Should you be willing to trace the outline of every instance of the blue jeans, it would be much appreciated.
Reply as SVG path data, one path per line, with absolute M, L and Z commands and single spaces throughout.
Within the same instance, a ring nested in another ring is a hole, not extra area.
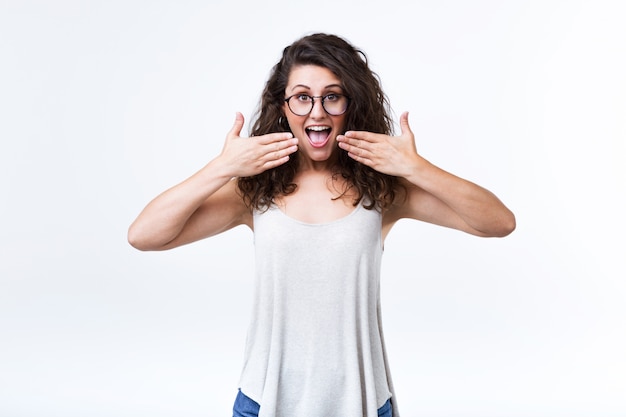
M 240 391 L 239 391 L 237 395 L 233 409 L 233 417 L 258 417 L 260 405 L 248 397 Z M 392 417 L 392 410 L 391 401 L 387 399 L 387 401 L 378 411 L 378 417 Z

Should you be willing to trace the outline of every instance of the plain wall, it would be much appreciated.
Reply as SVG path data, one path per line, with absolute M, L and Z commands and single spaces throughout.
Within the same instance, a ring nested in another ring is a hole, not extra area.
M 385 335 L 402 416 L 455 417 L 610 417 L 626 415 L 626 249 L 624 244 L 626 172 L 626 15 L 623 1 L 350 1 L 285 2 L 273 1 L 27 1 L 0 2 L 0 234 L 0 417 L 229 416 L 236 392 L 248 319 L 253 255 L 252 233 L 244 228 L 165 253 L 141 253 L 126 244 L 127 227 L 151 198 L 195 172 L 219 152 L 238 110 L 250 120 L 266 78 L 286 45 L 305 34 L 321 31 L 339 34 L 364 50 L 382 81 L 396 115 L 408 109 L 419 152 L 438 166 L 476 182 L 496 193 L 517 215 L 518 229 L 506 239 L 481 239 L 423 223 L 402 220 L 387 237 L 381 286 Z

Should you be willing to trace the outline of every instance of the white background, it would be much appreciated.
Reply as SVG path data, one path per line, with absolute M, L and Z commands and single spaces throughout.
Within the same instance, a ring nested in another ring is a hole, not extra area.
M 165 253 L 140 253 L 126 243 L 126 228 L 150 198 L 196 171 L 219 152 L 237 110 L 250 118 L 271 66 L 278 60 L 283 47 L 303 35 L 319 30 L 339 34 L 364 50 L 390 98 L 396 116 L 408 109 L 420 152 L 433 163 L 493 190 L 517 215 L 518 229 L 506 239 L 481 239 L 426 224 L 402 221 L 386 240 L 382 288 L 384 325 L 399 405 L 404 417 L 485 417 L 626 416 L 626 252 L 624 243 L 626 203 L 626 9 L 621 1 L 309 1 L 4 1 L 0 1 L 0 417 L 229 416 L 236 391 L 248 319 L 252 265 L 252 234 L 244 228 Z

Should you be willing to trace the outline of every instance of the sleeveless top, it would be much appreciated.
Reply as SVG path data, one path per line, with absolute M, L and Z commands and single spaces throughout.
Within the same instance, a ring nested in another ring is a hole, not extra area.
M 260 417 L 377 417 L 377 410 L 392 396 L 393 391 L 383 338 L 380 305 L 380 272 L 383 247 L 381 234 L 382 216 L 377 210 L 367 210 L 359 204 L 350 215 L 328 223 L 310 224 L 293 219 L 274 206 L 263 212 L 256 211 L 253 216 L 256 272 L 251 322 L 247 334 L 244 365 L 240 381 L 240 390 L 260 405 Z M 395 417 L 399 417 L 395 397 L 392 401 Z

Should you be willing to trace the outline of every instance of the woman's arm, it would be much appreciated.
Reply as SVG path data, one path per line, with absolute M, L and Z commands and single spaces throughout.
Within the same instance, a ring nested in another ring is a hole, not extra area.
M 162 250 L 169 249 L 214 235 L 246 222 L 245 207 L 242 200 L 236 193 L 236 181 L 231 178 L 219 164 L 218 159 L 212 161 L 190 178 L 162 193 L 150 202 L 131 225 L 128 232 L 128 241 L 134 247 L 140 250 Z
M 162 193 L 149 203 L 130 226 L 128 233 L 128 241 L 134 247 L 141 250 L 160 250 L 169 249 L 220 233 L 241 224 L 252 226 L 250 210 L 246 207 L 237 189 L 235 177 L 255 175 L 284 163 L 289 159 L 289 155 L 297 150 L 297 140 L 289 133 L 274 133 L 257 137 L 247 138 L 239 137 L 244 121 L 243 116 L 238 112 L 235 122 L 227 138 L 221 154 L 188 179 Z
M 473 183 L 445 171 L 432 164 L 419 155 L 415 147 L 414 136 L 408 124 L 408 113 L 404 112 L 400 117 L 401 135 L 394 137 L 366 132 L 346 132 L 345 136 L 338 136 L 339 146 L 347 151 L 352 158 L 383 173 L 400 177 L 407 190 L 406 198 L 400 198 L 385 215 L 384 226 L 390 228 L 393 223 L 401 218 L 412 218 L 464 231 L 478 236 L 491 237 L 501 237 L 510 234 L 515 228 L 515 218 L 512 212 L 491 192 Z

